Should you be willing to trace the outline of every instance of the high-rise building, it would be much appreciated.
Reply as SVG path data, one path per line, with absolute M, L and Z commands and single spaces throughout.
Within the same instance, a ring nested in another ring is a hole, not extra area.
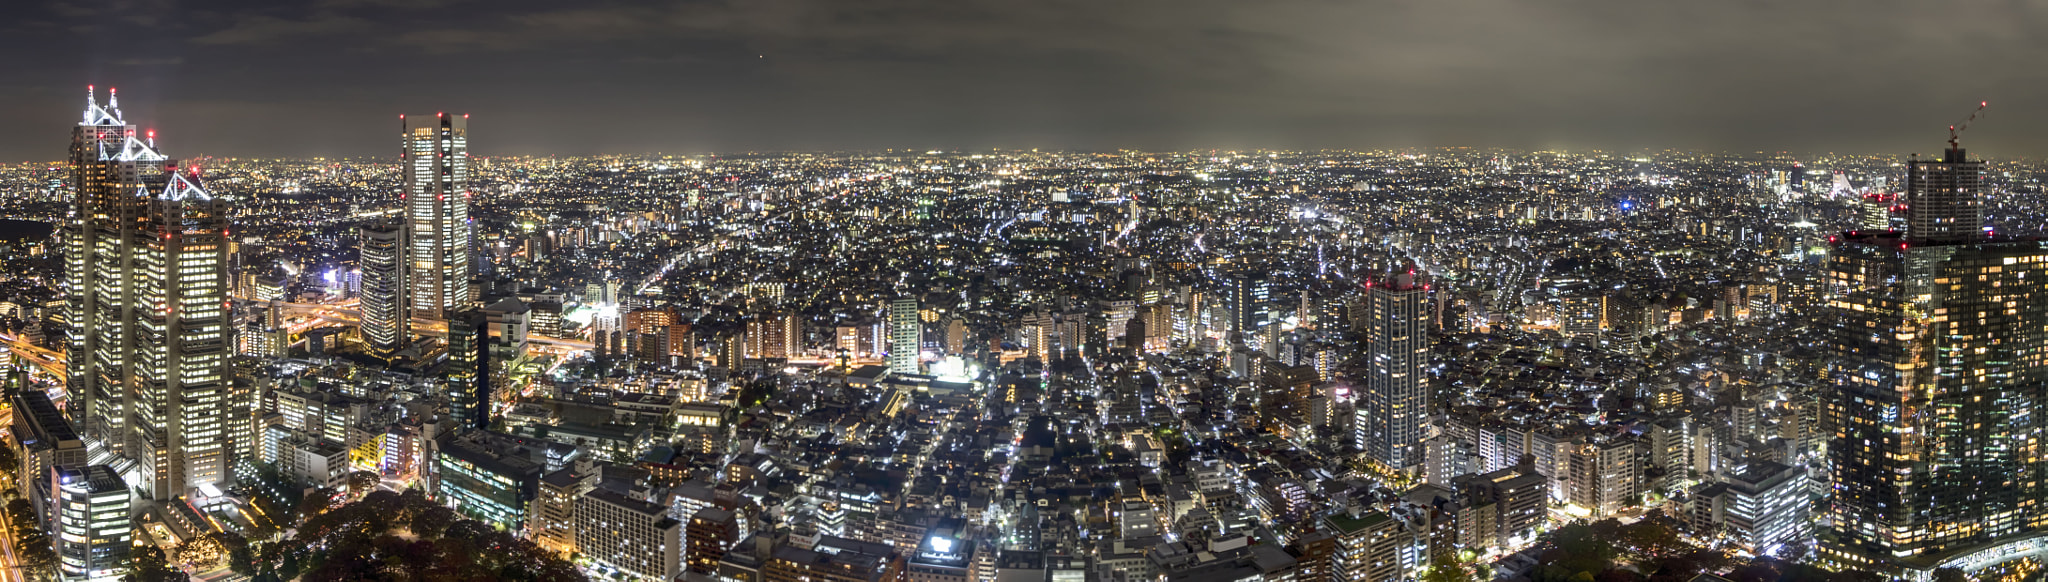
M 1906 233 L 1844 233 L 1828 256 L 1828 362 L 1824 371 L 1829 390 L 1824 421 L 1837 436 L 1828 446 L 1832 480 L 1831 529 L 1822 539 L 1823 558 L 1838 565 L 1891 571 L 2048 526 L 2048 510 L 2038 502 L 2048 491 L 2048 462 L 2043 462 L 2043 405 L 2048 396 L 2048 298 L 2048 242 L 1989 242 L 1982 229 L 1981 162 L 1969 161 L 1962 149 L 1951 147 L 1940 162 L 1913 160 L 1909 165 Z
M 1365 306 L 1367 346 L 1364 354 L 1367 366 L 1357 411 L 1356 429 L 1358 442 L 1372 460 L 1390 470 L 1403 470 L 1423 464 L 1425 454 L 1422 446 L 1429 405 L 1427 386 L 1423 373 L 1427 365 L 1429 308 L 1428 291 L 1412 273 L 1402 273 L 1370 285 Z
M 403 161 L 405 176 L 404 207 L 407 263 L 404 269 L 407 301 L 413 316 L 436 319 L 444 318 L 469 303 L 471 228 L 468 212 L 469 198 L 466 129 L 467 117 L 438 114 L 434 118 L 402 117 Z
M 1225 305 L 1230 315 L 1228 330 L 1243 333 L 1248 336 L 1268 322 L 1267 304 L 1271 290 L 1268 281 L 1262 276 L 1246 272 L 1233 275 L 1228 281 L 1229 286 L 1225 295 Z
M 1941 161 L 1913 159 L 1909 161 L 1905 198 L 1908 240 L 1914 244 L 1971 242 L 1985 239 L 1984 208 L 1980 187 L 1985 164 L 1981 161 L 1970 161 L 1959 146 L 1947 150 Z
M 99 105 L 91 88 L 82 120 L 74 129 L 70 151 L 68 184 L 74 191 L 74 208 L 66 227 L 65 321 L 68 325 L 67 389 L 75 415 L 84 418 L 81 428 L 87 438 L 119 453 L 126 444 L 126 378 L 133 328 L 130 322 L 135 299 L 128 283 L 131 273 L 127 267 L 143 197 L 131 196 L 139 189 L 148 189 L 145 179 L 160 176 L 165 157 L 123 120 L 114 91 L 105 107 Z
M 492 342 L 488 315 L 478 310 L 468 309 L 451 313 L 448 322 L 449 329 L 448 358 L 446 365 L 446 392 L 455 421 L 455 430 L 487 428 L 490 424 Z
M 783 310 L 775 310 L 757 316 L 747 321 L 745 328 L 748 357 L 753 358 L 773 359 L 788 358 L 801 354 L 801 329 L 800 322 L 795 313 Z
M 1893 208 L 1896 204 L 1896 196 L 1888 193 L 1873 192 L 1862 195 L 1860 211 L 1857 225 L 1859 230 L 1878 231 L 1891 229 Z
M 361 228 L 359 265 L 362 277 L 362 289 L 360 301 L 361 335 L 371 354 L 389 359 L 408 344 L 409 319 L 404 294 L 406 287 L 404 275 L 404 228 L 392 223 L 377 223 Z
M 53 495 L 51 542 L 58 557 L 58 568 L 64 580 L 119 580 L 132 545 L 131 497 L 127 485 L 115 471 L 104 465 L 57 465 L 48 477 Z
M 888 309 L 889 341 L 888 364 L 891 372 L 901 374 L 917 374 L 922 372 L 919 363 L 922 340 L 922 324 L 919 318 L 920 303 L 917 299 L 907 297 L 894 300 Z
M 167 182 L 146 211 L 139 254 L 133 258 L 137 304 L 129 396 L 131 428 L 128 454 L 145 469 L 143 483 L 159 499 L 229 478 L 230 407 L 236 404 L 227 367 L 232 345 L 228 300 L 226 202 L 212 197 L 197 184 L 198 173 L 174 172 L 166 165 Z
M 1727 535 L 1730 541 L 1753 553 L 1768 554 L 1783 546 L 1808 539 L 1810 525 L 1808 496 L 1809 488 L 1804 467 L 1793 467 L 1765 460 L 1754 460 L 1725 478 L 1725 482 L 1703 487 L 1693 495 L 1695 529 L 1702 531 L 1719 531 Z
M 101 109 L 90 95 L 82 123 L 74 130 L 71 165 L 77 196 L 69 250 L 67 288 L 78 310 L 72 331 L 72 391 L 86 417 L 87 439 L 134 460 L 143 490 L 162 499 L 226 479 L 234 429 L 230 411 L 238 403 L 227 373 L 227 359 L 233 348 L 228 309 L 227 207 L 201 187 L 197 168 L 185 172 L 155 149 L 153 134 L 141 139 L 121 120 L 114 101 Z
M 1590 344 L 1598 341 L 1607 321 L 1606 296 L 1596 289 L 1578 289 L 1559 297 L 1556 315 L 1560 331 L 1570 342 Z

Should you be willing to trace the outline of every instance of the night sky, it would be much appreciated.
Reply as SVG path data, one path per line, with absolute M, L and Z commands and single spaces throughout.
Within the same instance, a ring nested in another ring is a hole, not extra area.
M 174 0 L 14 1 L 0 23 L 0 161 L 61 160 L 89 84 L 119 87 L 129 122 L 159 130 L 161 144 L 171 156 L 395 156 L 400 114 L 472 113 L 472 150 L 480 155 L 913 148 L 1181 149 L 1460 146 L 1930 154 L 1980 99 L 1992 106 L 1964 140 L 1975 153 L 1993 157 L 2048 156 L 2048 3 L 1974 1 L 1757 1 L 1425 0 L 1382 2 L 1319 0 L 749 0 L 680 2 L 376 0 L 178 2 Z

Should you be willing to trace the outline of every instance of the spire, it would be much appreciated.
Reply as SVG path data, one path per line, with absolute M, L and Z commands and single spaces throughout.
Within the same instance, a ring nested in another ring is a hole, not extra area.
M 95 126 L 93 125 L 125 125 L 118 108 L 117 100 L 114 89 L 110 88 L 110 100 L 106 107 L 102 108 L 96 101 L 96 91 L 94 86 L 88 85 L 88 93 L 87 106 L 83 115 L 81 125 Z

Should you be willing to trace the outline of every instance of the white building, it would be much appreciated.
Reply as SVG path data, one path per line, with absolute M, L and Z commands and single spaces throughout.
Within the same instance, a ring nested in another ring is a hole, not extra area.
M 684 542 L 682 522 L 668 516 L 667 507 L 630 498 L 612 491 L 598 490 L 584 495 L 577 501 L 575 536 L 577 549 L 582 555 L 638 579 L 664 581 L 674 579 L 683 569 Z

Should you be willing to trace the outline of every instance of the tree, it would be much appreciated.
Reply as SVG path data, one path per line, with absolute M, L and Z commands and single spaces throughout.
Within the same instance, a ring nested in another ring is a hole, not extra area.
M 359 471 L 348 474 L 347 479 L 347 488 L 351 497 L 360 498 L 374 489 L 380 481 L 379 477 L 374 473 L 366 471 Z
M 307 519 L 326 510 L 331 503 L 334 491 L 326 488 L 321 488 L 304 496 L 296 508 L 301 520 Z
M 35 579 L 54 579 L 57 574 L 57 567 L 59 560 L 52 545 L 50 537 L 39 529 L 22 530 L 16 529 L 18 536 L 15 545 L 20 566 L 27 577 Z
M 225 559 L 225 549 L 220 541 L 209 535 L 190 539 L 179 545 L 172 553 L 178 562 L 190 565 L 196 569 L 203 571 L 215 568 Z
M 1422 582 L 1478 582 L 1476 574 L 1469 566 L 1449 551 L 1440 551 L 1431 555 L 1426 572 L 1421 578 Z
M 123 578 L 124 582 L 185 582 L 190 579 L 184 572 L 170 565 L 162 551 L 152 543 L 134 547 L 127 562 L 127 572 Z
M 1932 578 L 1933 582 L 1972 582 L 1970 577 L 1961 569 L 1949 567 L 1937 568 L 1932 574 Z

